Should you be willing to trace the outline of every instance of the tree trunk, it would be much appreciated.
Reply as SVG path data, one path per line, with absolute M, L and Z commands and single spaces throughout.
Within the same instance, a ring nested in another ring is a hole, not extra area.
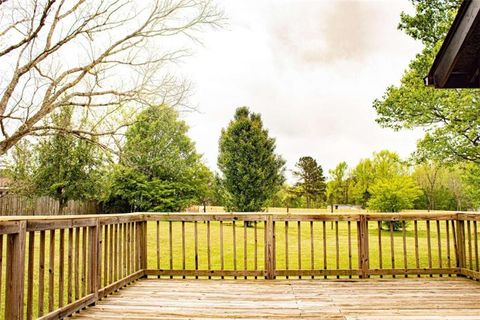
M 59 208 L 58 215 L 63 215 L 64 213 L 64 209 L 66 208 L 67 204 L 67 200 L 63 198 L 60 198 L 59 201 Z

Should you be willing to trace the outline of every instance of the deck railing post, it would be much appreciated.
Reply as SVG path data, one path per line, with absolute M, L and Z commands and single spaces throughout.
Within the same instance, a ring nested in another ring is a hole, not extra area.
M 25 251 L 26 231 L 26 221 L 19 221 L 19 229 L 18 233 L 7 234 L 7 255 L 6 278 L 5 314 L 5 319 L 10 319 L 14 320 L 19 319 L 23 319 L 24 291 Z
M 456 255 L 456 264 L 457 268 L 461 268 L 459 269 L 465 268 L 466 263 L 465 248 L 465 225 L 464 220 L 461 220 L 457 219 L 457 243 L 456 250 L 457 248 Z M 461 271 L 460 274 L 461 276 Z
M 137 266 L 137 270 L 143 270 L 147 269 L 147 221 L 136 221 L 136 242 Z
M 275 278 L 275 237 L 273 217 L 271 214 L 266 216 L 265 231 L 265 279 L 271 280 Z
M 368 223 L 367 216 L 363 214 L 359 216 L 359 221 L 357 221 L 358 246 L 358 262 L 360 274 L 360 278 L 364 279 L 368 277 L 369 261 L 369 257 L 368 234 Z
M 95 301 L 99 300 L 98 299 L 98 294 L 100 283 L 100 279 L 99 262 L 101 258 L 99 255 L 100 253 L 100 235 L 99 237 L 100 229 L 99 221 L 100 220 L 96 219 L 96 225 L 89 227 L 88 234 L 88 242 L 90 257 L 88 272 L 88 293 L 95 293 Z

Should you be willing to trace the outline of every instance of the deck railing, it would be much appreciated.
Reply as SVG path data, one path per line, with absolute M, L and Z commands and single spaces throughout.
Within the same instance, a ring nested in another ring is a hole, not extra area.
M 258 213 L 226 214 L 184 214 L 142 213 L 118 215 L 56 217 L 6 218 L 0 221 L 0 310 L 6 319 L 57 319 L 65 317 L 92 304 L 133 281 L 143 277 L 266 278 L 350 278 L 428 276 L 465 276 L 480 280 L 477 223 L 480 219 L 480 213 L 442 213 L 358 214 L 290 214 Z

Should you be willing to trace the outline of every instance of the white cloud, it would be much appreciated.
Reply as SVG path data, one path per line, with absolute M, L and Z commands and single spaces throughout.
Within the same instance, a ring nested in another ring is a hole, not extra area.
M 369 156 L 372 152 L 387 148 L 407 157 L 414 149 L 416 140 L 421 136 L 421 132 L 396 132 L 381 128 L 376 124 L 372 101 L 381 96 L 388 85 L 398 83 L 404 69 L 421 47 L 397 29 L 400 11 L 412 9 L 407 1 L 255 1 L 226 1 L 220 2 L 231 22 L 225 30 L 208 32 L 201 37 L 204 44 L 182 67 L 183 73 L 193 81 L 196 90 L 191 100 L 200 110 L 185 116 L 191 127 L 190 132 L 211 168 L 215 170 L 220 130 L 232 119 L 235 108 L 245 105 L 262 114 L 265 125 L 277 140 L 277 151 L 286 158 L 288 168 L 292 169 L 299 156 L 310 155 L 316 157 L 326 170 L 343 160 L 353 165 L 361 158 Z

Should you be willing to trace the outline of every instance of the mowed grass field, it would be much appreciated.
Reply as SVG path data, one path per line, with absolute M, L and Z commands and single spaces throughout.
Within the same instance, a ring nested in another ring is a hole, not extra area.
M 325 269 L 324 251 L 323 222 L 314 222 L 312 230 L 309 222 L 302 222 L 299 230 L 297 222 L 290 222 L 286 233 L 285 222 L 277 222 L 275 227 L 276 235 L 276 270 L 286 270 L 286 235 L 288 239 L 288 269 Z M 242 222 L 228 222 L 223 222 L 223 243 L 224 263 L 223 270 L 264 270 L 264 222 L 257 223 L 257 240 L 255 244 L 255 227 L 244 227 Z M 169 222 L 160 222 L 157 229 L 157 222 L 147 222 L 148 269 L 170 269 L 170 254 L 174 270 L 183 269 L 182 222 L 172 222 L 172 251 L 170 252 Z M 337 246 L 337 224 L 326 221 L 325 225 L 326 237 L 326 269 L 354 269 L 358 268 L 357 226 L 355 221 L 350 224 L 350 242 L 348 235 L 348 222 L 338 222 L 338 250 Z M 207 222 L 185 222 L 184 226 L 185 234 L 185 270 L 195 270 L 195 227 L 197 230 L 198 270 L 208 270 L 207 241 Z M 451 221 L 449 225 L 450 237 L 449 246 L 447 242 L 445 220 L 439 223 L 440 233 L 437 233 L 437 224 L 433 220 L 430 224 L 430 258 L 432 268 L 455 266 L 455 249 Z M 59 306 L 59 230 L 55 233 L 54 250 L 50 255 L 50 232 L 46 231 L 45 252 L 45 283 L 43 303 L 44 315 L 49 310 L 49 292 L 52 285 L 54 294 L 53 310 Z M 220 222 L 210 222 L 210 270 L 221 270 L 221 259 Z M 39 232 L 35 232 L 33 280 L 33 316 L 37 317 L 40 296 L 39 287 L 39 258 L 40 254 L 39 243 Z M 370 269 L 380 268 L 380 252 L 377 222 L 369 222 L 369 237 Z M 420 268 L 429 268 L 428 242 L 426 221 L 418 221 L 418 252 Z M 405 230 L 406 242 L 406 258 L 408 268 L 416 268 L 414 225 L 410 222 Z M 382 230 L 381 240 L 382 268 L 387 269 L 392 267 L 391 248 L 391 233 L 387 230 Z M 395 268 L 404 268 L 403 230 L 393 232 Z M 6 253 L 6 236 L 3 236 L 1 268 L 2 279 L 1 283 L 0 318 L 4 313 Z M 478 268 L 476 258 L 469 259 L 469 252 L 473 252 L 473 257 L 478 248 L 474 241 L 475 236 L 472 222 L 470 234 L 471 244 L 466 246 L 467 256 L 467 265 L 474 269 Z M 68 274 L 67 264 L 68 232 L 65 230 L 64 281 L 63 301 L 65 306 L 67 300 Z M 81 286 L 82 275 L 88 271 L 82 269 L 83 257 L 81 249 L 78 262 Z M 49 268 L 51 256 L 54 260 L 53 270 Z M 24 263 L 27 270 L 28 253 Z M 49 274 L 53 275 L 53 281 L 49 282 Z M 255 261 L 255 247 L 257 251 L 257 261 Z M 80 249 L 82 246 L 82 236 L 80 236 Z M 84 296 L 80 287 L 79 296 Z M 86 260 L 90 259 L 87 251 Z M 102 285 L 104 274 L 102 270 Z M 25 270 L 25 282 L 27 277 Z
M 289 222 L 287 230 L 284 222 L 277 222 L 275 227 L 276 241 L 276 269 L 286 269 L 286 237 L 288 237 L 288 268 L 292 270 L 301 269 L 325 269 L 324 251 L 323 222 L 313 222 L 312 228 L 309 222 L 302 222 L 299 230 L 297 222 Z M 255 270 L 255 247 L 257 247 L 257 270 L 264 270 L 264 224 L 259 222 L 257 226 L 257 242 L 255 245 L 255 227 L 244 227 L 243 222 L 235 222 L 235 233 L 236 245 L 234 245 L 234 228 L 232 222 L 223 222 L 223 231 L 224 270 Z M 349 242 L 348 222 L 338 222 L 338 254 L 337 250 L 337 227 L 335 223 L 325 222 L 326 238 L 326 261 L 327 269 L 341 269 L 358 268 L 357 223 L 351 221 L 350 228 L 351 234 Z M 158 229 L 159 246 L 157 248 L 157 226 L 155 222 L 148 222 L 148 268 L 153 269 L 170 269 L 170 247 L 168 222 L 160 222 Z M 446 221 L 439 222 L 440 233 L 438 235 L 436 221 L 431 221 L 430 226 L 430 254 L 432 267 L 448 267 L 449 257 L 451 266 L 455 267 L 455 251 L 451 223 L 449 227 L 450 238 L 448 246 L 446 234 Z M 380 268 L 380 251 L 382 255 L 382 268 L 392 268 L 391 233 L 383 227 L 381 234 L 381 251 L 379 246 L 378 227 L 377 222 L 369 222 L 369 240 L 370 268 Z M 220 222 L 210 222 L 210 229 L 210 270 L 221 270 Z M 172 222 L 172 251 L 173 269 L 183 269 L 182 222 Z M 185 222 L 185 270 L 195 270 L 195 222 Z M 198 270 L 208 270 L 207 223 L 197 222 Z M 429 268 L 429 262 L 427 228 L 425 221 L 418 221 L 418 252 L 420 268 Z M 405 230 L 407 264 L 408 268 L 416 268 L 414 225 L 410 221 Z M 393 232 L 394 263 L 396 268 L 405 268 L 403 230 Z M 157 249 L 161 254 L 158 262 Z M 311 238 L 313 233 L 313 250 Z

